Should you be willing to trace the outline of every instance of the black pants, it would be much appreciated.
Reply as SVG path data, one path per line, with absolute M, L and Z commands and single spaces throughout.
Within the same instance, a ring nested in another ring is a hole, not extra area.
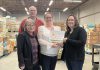
M 83 64 L 83 62 L 81 61 L 66 61 L 66 63 L 68 70 L 82 70 Z
M 39 65 L 38 64 L 34 64 L 31 66 L 26 66 L 24 70 L 41 70 Z
M 57 56 L 50 56 L 42 55 L 41 53 L 41 62 L 42 70 L 55 70 L 55 68 L 57 60 Z

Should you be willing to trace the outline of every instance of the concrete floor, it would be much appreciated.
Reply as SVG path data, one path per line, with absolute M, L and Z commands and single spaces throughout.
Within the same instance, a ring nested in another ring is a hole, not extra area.
M 20 70 L 18 67 L 17 57 L 17 53 L 15 52 L 11 53 L 10 55 L 2 57 L 0 60 L 0 70 Z M 83 70 L 92 70 L 91 56 L 92 55 L 88 55 L 86 54 L 85 62 L 83 68 Z M 56 66 L 56 70 L 67 70 L 67 68 L 64 62 L 60 61 L 58 61 Z M 98 60 L 98 59 L 97 55 L 95 59 Z

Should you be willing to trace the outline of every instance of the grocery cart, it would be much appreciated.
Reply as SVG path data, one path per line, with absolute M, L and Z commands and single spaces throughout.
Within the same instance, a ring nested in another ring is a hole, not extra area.
M 94 44 L 92 47 L 92 63 L 93 67 L 92 70 L 99 70 L 99 62 L 95 62 L 94 59 L 94 49 L 100 49 L 100 44 Z M 100 54 L 100 53 L 99 52 L 99 54 Z M 99 57 L 100 57 L 100 56 L 99 55 Z

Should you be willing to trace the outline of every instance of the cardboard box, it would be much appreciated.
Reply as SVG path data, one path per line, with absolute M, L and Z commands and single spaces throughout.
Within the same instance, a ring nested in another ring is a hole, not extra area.
M 89 39 L 88 44 L 95 44 L 100 42 L 97 40 L 90 40 Z
M 99 32 L 88 32 L 88 34 L 86 35 L 97 36 L 99 35 Z
M 95 28 L 97 32 L 100 32 L 100 27 L 96 28 Z
M 96 24 L 95 28 L 96 26 L 96 28 L 100 27 L 100 24 Z
M 99 36 L 88 36 L 87 39 L 92 40 L 98 40 Z

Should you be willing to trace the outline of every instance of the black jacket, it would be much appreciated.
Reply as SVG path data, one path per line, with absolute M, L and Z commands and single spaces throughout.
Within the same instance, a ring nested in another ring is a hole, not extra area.
M 75 27 L 73 31 L 70 35 L 70 31 L 68 31 L 65 33 L 65 37 L 69 38 L 68 39 L 64 44 L 63 48 L 64 47 L 62 54 L 62 59 L 68 61 L 72 61 L 76 60 L 80 61 L 84 61 L 85 53 L 85 49 L 84 48 L 86 43 L 87 35 L 86 31 L 82 28 L 80 27 L 76 27 L 76 29 Z
M 32 50 L 32 46 L 29 38 L 29 34 L 27 32 L 23 32 L 23 33 L 18 35 L 17 40 L 17 51 L 18 57 L 19 67 L 23 65 L 21 64 L 25 64 L 26 67 L 29 68 L 33 66 L 33 59 Z M 35 36 L 36 39 L 38 44 L 39 45 L 37 37 Z M 38 51 L 41 51 L 39 49 L 41 48 L 38 46 Z

